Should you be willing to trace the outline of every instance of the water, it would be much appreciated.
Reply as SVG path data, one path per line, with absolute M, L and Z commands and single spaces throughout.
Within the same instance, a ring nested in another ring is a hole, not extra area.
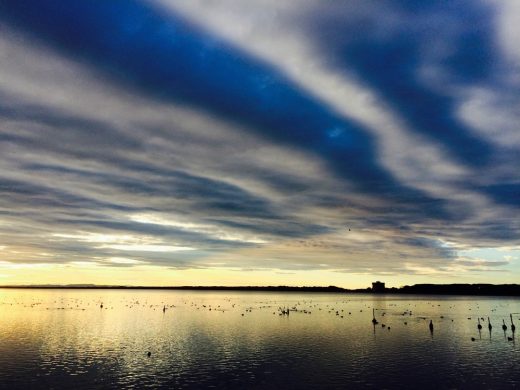
M 512 336 L 509 314 L 520 312 L 520 299 L 512 298 L 321 294 L 134 290 L 24 290 L 0 289 L 0 387 L 8 389 L 27 388 L 81 389 L 102 388 L 351 388 L 514 388 L 520 386 L 520 340 L 506 340 Z M 297 308 L 287 316 L 279 315 L 278 307 Z M 373 327 L 371 322 L 373 307 L 380 324 Z M 477 328 L 477 317 L 483 317 L 481 335 Z M 430 318 L 434 324 L 434 333 L 430 333 L 428 326 Z M 514 314 L 513 318 L 520 327 L 520 314 Z M 493 325 L 491 335 L 488 329 L 488 315 Z M 502 331 L 502 319 L 506 320 L 507 332 Z

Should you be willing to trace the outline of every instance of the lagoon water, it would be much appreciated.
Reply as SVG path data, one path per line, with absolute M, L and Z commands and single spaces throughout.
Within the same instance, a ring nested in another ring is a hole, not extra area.
M 512 336 L 509 313 L 520 327 L 520 299 L 500 297 L 459 297 L 302 293 L 280 293 L 150 290 L 124 290 L 0 289 L 0 387 L 8 389 L 43 388 L 67 389 L 116 388 L 222 388 L 250 389 L 293 388 L 514 388 L 520 386 L 520 339 L 507 340 Z M 296 308 L 287 315 L 279 315 L 279 307 Z M 372 326 L 372 308 L 380 323 Z M 477 328 L 477 320 L 484 317 L 480 334 Z M 435 326 L 432 334 L 428 327 L 431 318 Z M 493 326 L 492 332 L 488 331 L 488 315 Z M 502 329 L 502 319 L 508 327 L 506 333 Z

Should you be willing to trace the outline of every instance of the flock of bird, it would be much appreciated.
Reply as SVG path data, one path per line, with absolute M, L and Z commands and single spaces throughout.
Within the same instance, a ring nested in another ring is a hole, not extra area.
M 502 329 L 504 333 L 504 338 L 507 338 L 508 341 L 515 341 L 514 337 L 515 335 L 516 327 L 514 323 L 512 313 L 510 313 L 510 321 L 511 323 L 510 328 L 513 336 L 507 336 L 506 331 L 507 333 L 508 327 L 506 324 L 504 319 L 502 319 Z M 477 318 L 477 330 L 481 339 L 481 335 L 482 325 L 480 321 L 484 321 L 486 320 L 482 317 Z M 372 310 L 373 316 L 372 323 L 374 326 L 380 323 L 375 316 L 375 309 Z M 492 327 L 493 328 L 489 317 L 487 317 L 488 327 L 489 333 L 491 338 Z M 434 320 L 430 319 L 429 326 L 430 333 L 433 335 L 434 327 L 433 321 Z M 411 311 L 403 313 L 403 315 L 407 314 L 411 315 Z M 476 337 L 471 337 L 471 341 L 476 341 Z M 385 323 L 380 325 L 384 328 L 386 327 Z M 407 325 L 407 322 L 405 320 L 404 325 Z M 390 326 L 386 328 L 390 331 Z M 468 320 L 471 320 L 471 317 L 468 317 Z M 426 319 L 425 317 L 421 317 L 422 319 Z M 439 317 L 444 319 L 444 316 Z
M 292 313 L 310 315 L 314 310 L 333 315 L 341 319 L 347 316 L 352 316 L 354 309 L 347 311 L 343 308 L 349 301 L 336 302 L 336 304 L 303 300 L 290 305 L 280 306 L 278 301 L 266 301 L 245 305 L 239 300 L 235 301 L 231 298 L 221 298 L 218 304 L 211 304 L 205 301 L 199 302 L 186 299 L 176 305 L 164 302 L 157 302 L 149 303 L 146 299 L 143 303 L 136 299 L 119 300 L 120 305 L 115 305 L 129 309 L 136 308 L 146 308 L 161 311 L 165 315 L 168 310 L 178 308 L 182 306 L 196 310 L 216 312 L 239 312 L 242 317 L 255 310 L 271 310 L 273 315 L 289 317 Z M 51 302 L 34 302 L 30 303 L 24 302 L 0 302 L 0 305 L 22 305 L 29 308 L 38 308 L 48 310 L 85 310 L 95 308 L 96 300 L 86 301 L 78 298 L 66 300 L 62 298 Z M 412 310 L 408 309 L 401 312 L 391 309 L 377 309 L 372 306 L 372 324 L 375 330 L 377 324 L 390 331 L 391 327 L 379 321 L 376 317 L 376 309 L 382 313 L 377 316 L 381 320 L 388 313 L 394 316 L 393 324 L 395 325 L 395 316 L 400 315 L 412 319 Z M 514 342 L 516 328 L 512 316 L 520 313 L 510 313 L 510 324 L 511 336 L 507 336 L 508 326 L 502 318 L 502 329 L 507 340 Z M 480 337 L 483 325 L 486 321 L 490 336 L 493 326 L 489 317 L 485 318 L 478 316 L 477 321 L 477 329 Z M 434 324 L 434 319 L 415 315 L 417 321 L 429 319 L 428 327 L 433 338 Z M 114 304 L 107 305 L 98 298 L 97 303 L 99 310 L 114 310 Z M 363 311 L 370 308 L 370 303 L 365 303 L 363 307 L 358 306 L 355 310 Z M 408 320 L 400 321 L 403 325 L 408 325 Z M 443 320 L 445 315 L 439 315 L 438 319 Z M 476 337 L 471 337 L 471 341 L 476 341 Z M 147 352 L 147 356 L 151 357 L 151 352 Z M 468 317 L 469 321 L 473 317 Z

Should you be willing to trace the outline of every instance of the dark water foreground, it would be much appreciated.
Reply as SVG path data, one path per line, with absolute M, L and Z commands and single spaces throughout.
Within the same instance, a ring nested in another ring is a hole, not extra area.
M 287 389 L 326 388 L 520 388 L 520 339 L 511 332 L 510 313 L 520 313 L 520 298 L 510 298 L 368 295 L 233 292 L 110 290 L 0 290 L 0 387 L 8 389 L 43 388 L 69 389 L 112 388 L 283 388 Z M 279 308 L 293 308 L 288 315 L 280 315 Z M 520 327 L 520 314 L 512 314 L 513 320 Z M 378 321 L 376 326 L 372 325 L 372 308 Z M 433 334 L 428 328 L 431 319 L 434 325 Z M 502 319 L 509 329 L 502 330 Z M 483 330 L 477 329 L 479 317 Z M 493 327 L 490 333 L 487 316 Z

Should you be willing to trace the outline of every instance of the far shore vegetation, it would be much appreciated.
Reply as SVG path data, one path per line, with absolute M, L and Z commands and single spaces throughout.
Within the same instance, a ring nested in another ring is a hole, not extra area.
M 351 293 L 398 294 L 448 295 L 491 296 L 520 296 L 520 285 L 515 284 L 419 284 L 408 286 L 386 288 L 382 291 L 375 292 L 369 287 L 365 289 L 349 289 L 333 286 L 303 286 L 299 287 L 295 286 L 135 286 L 113 285 L 75 284 L 68 285 L 10 285 L 0 286 L 0 288 L 48 289 L 130 289 L 167 290 L 191 290 L 214 291 L 237 291 L 282 292 Z

